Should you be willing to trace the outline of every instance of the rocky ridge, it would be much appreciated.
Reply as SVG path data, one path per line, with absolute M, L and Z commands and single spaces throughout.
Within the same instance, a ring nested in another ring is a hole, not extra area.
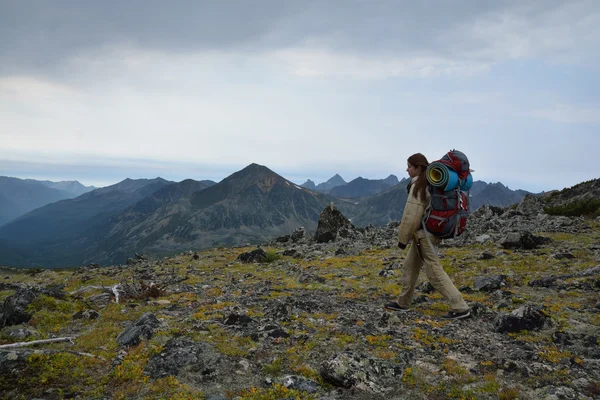
M 421 281 L 412 309 L 406 313 L 386 312 L 381 305 L 398 294 L 404 252 L 396 247 L 397 222 L 383 227 L 355 228 L 335 207 L 329 206 L 320 215 L 318 236 L 299 229 L 256 248 L 221 248 L 199 253 L 187 252 L 171 259 L 153 260 L 138 254 L 125 265 L 102 268 L 92 265 L 74 270 L 3 270 L 0 342 L 5 345 L 66 337 L 71 339 L 23 347 L 0 347 L 0 393 L 7 398 L 29 397 L 116 398 L 195 397 L 249 399 L 270 398 L 343 399 L 595 399 L 600 397 L 600 297 L 600 222 L 572 217 L 556 217 L 544 213 L 543 204 L 528 196 L 514 209 L 483 207 L 471 215 L 466 233 L 458 239 L 444 241 L 440 249 L 442 262 L 472 308 L 473 318 L 449 322 L 439 318 L 448 307 L 427 281 Z

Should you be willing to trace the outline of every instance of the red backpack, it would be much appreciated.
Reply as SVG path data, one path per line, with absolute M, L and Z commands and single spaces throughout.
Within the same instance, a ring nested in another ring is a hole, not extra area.
M 430 201 L 422 221 L 424 229 L 435 236 L 442 238 L 452 238 L 461 235 L 465 229 L 469 213 L 469 193 L 473 180 L 468 159 L 464 153 L 456 150 L 451 150 L 445 156 L 429 165 L 426 172 L 430 194 Z

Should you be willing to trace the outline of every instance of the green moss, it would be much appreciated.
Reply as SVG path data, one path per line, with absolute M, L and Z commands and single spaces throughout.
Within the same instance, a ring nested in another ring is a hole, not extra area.
M 59 300 L 49 296 L 41 295 L 34 299 L 32 303 L 27 306 L 27 312 L 33 316 L 29 322 L 29 324 L 37 329 L 40 333 L 44 334 L 57 333 L 70 327 L 72 316 L 78 309 L 82 309 L 80 305 L 71 301 Z
M 37 354 L 33 353 L 27 360 L 27 368 L 26 373 L 22 375 L 20 386 L 23 394 L 29 394 L 34 395 L 39 394 L 39 388 L 54 389 L 66 396 L 78 395 L 82 397 L 89 397 L 85 394 L 91 394 L 102 383 L 96 377 L 106 374 L 107 362 L 96 358 L 84 357 L 68 353 L 44 354 Z
M 253 387 L 242 391 L 238 393 L 228 393 L 228 397 L 233 398 L 238 398 L 241 400 L 277 400 L 281 399 L 300 400 L 308 400 L 315 399 L 315 396 L 304 392 L 286 388 L 282 385 L 275 385 L 271 388 L 265 389 Z
M 268 375 L 275 376 L 281 373 L 283 365 L 283 359 L 279 357 L 278 357 L 271 363 L 264 364 L 262 369 L 264 373 Z
M 283 257 L 275 251 L 273 250 L 270 250 L 266 251 L 266 262 L 269 263 L 282 259 Z

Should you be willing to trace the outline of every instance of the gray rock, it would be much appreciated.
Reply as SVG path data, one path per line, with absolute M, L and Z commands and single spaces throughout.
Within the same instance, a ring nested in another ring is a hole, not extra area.
M 384 277 L 391 277 L 396 275 L 395 271 L 390 269 L 382 269 L 378 274 L 379 276 Z
M 16 293 L 6 298 L 4 302 L 3 307 L 0 313 L 0 328 L 27 322 L 31 319 L 31 315 L 27 311 L 27 306 L 38 296 L 37 293 L 29 289 L 19 288 Z
M 318 383 L 312 380 L 299 376 L 293 375 L 289 375 L 282 378 L 281 383 L 284 387 L 297 390 L 302 391 L 309 393 L 314 393 L 319 391 L 320 387 Z
M 506 277 L 505 275 L 497 275 L 493 276 L 480 277 L 476 278 L 474 282 L 474 286 L 475 290 L 486 292 L 491 292 L 501 288 L 506 285 L 505 281 Z
M 503 248 L 508 249 L 533 249 L 537 247 L 537 244 L 533 236 L 530 232 L 510 232 L 502 239 L 500 243 Z
M 538 196 L 530 194 L 523 197 L 517 206 L 516 211 L 517 211 L 525 215 L 536 215 L 544 212 L 544 206 Z
M 130 346 L 138 344 L 141 339 L 148 340 L 153 336 L 154 332 L 161 324 L 155 315 L 151 312 L 147 312 L 141 316 L 138 320 L 133 323 L 120 334 L 118 336 L 116 340 L 121 346 Z
M 266 253 L 261 247 L 250 252 L 243 253 L 238 256 L 237 259 L 239 260 L 243 263 L 262 263 L 267 261 L 267 257 Z
M 13 329 L 8 332 L 8 337 L 18 340 L 22 340 L 33 336 L 39 336 L 39 333 L 36 331 L 24 328 L 15 328 L 17 329 Z
M 418 290 L 424 293 L 430 294 L 435 292 L 435 288 L 433 286 L 430 282 L 426 281 L 427 282 L 423 282 L 418 288 Z
M 475 240 L 476 242 L 482 244 L 492 239 L 490 235 L 488 234 L 484 234 L 476 237 Z
M 295 230 L 294 231 L 290 236 L 290 240 L 293 242 L 298 242 L 303 239 L 304 239 L 306 233 L 304 227 L 300 227 Z
M 313 274 L 304 273 L 304 274 L 299 275 L 298 282 L 304 284 L 312 282 L 325 283 L 326 279 L 320 276 L 312 275 Z
M 543 312 L 531 306 L 522 306 L 508 314 L 500 313 L 494 321 L 495 330 L 500 333 L 517 332 L 525 330 L 530 330 L 530 331 L 542 329 L 547 322 L 548 318 Z
M 101 294 L 94 295 L 89 297 L 88 300 L 91 304 L 101 308 L 108 306 L 109 305 L 111 301 L 113 296 L 111 294 L 107 293 L 99 293 Z
M 12 377 L 18 377 L 20 372 L 24 371 L 27 368 L 29 356 L 34 353 L 34 350 L 28 349 L 0 349 L 0 375 L 4 379 L 8 380 Z
M 234 313 L 231 313 L 226 319 L 224 322 L 225 325 L 230 325 L 245 326 L 253 322 L 253 321 L 254 320 L 246 315 L 242 315 Z
M 231 371 L 228 366 L 224 364 L 224 356 L 217 351 L 211 344 L 195 342 L 183 337 L 175 337 L 167 342 L 162 352 L 153 356 L 148 362 L 144 370 L 144 374 L 156 379 L 168 376 L 177 376 L 185 375 L 190 379 L 197 383 L 214 379 L 218 376 L 224 374 L 229 374 Z
M 552 255 L 552 258 L 559 259 L 559 260 L 564 259 L 574 259 L 575 257 L 572 253 L 568 252 L 563 252 L 561 253 L 556 253 Z
M 80 311 L 73 315 L 71 319 L 86 319 L 93 320 L 98 318 L 99 317 L 99 313 L 94 310 L 90 309 L 88 310 Z
M 321 364 L 320 373 L 324 380 L 335 386 L 347 388 L 355 387 L 363 390 L 378 393 L 385 391 L 382 385 L 386 380 L 395 379 L 401 375 L 406 365 L 406 359 L 398 359 L 388 362 L 349 352 L 343 352 L 335 355 L 330 359 Z
M 329 204 L 321 213 L 319 219 L 317 228 L 314 239 L 317 243 L 326 243 L 335 241 L 338 237 L 343 238 L 347 238 L 352 237 L 356 229 L 344 215 L 332 204 Z

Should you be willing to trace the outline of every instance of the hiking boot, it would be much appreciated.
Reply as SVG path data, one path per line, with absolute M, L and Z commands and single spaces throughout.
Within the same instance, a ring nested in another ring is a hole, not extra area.
M 441 317 L 441 318 L 450 320 L 455 319 L 462 319 L 470 317 L 470 309 L 463 311 L 460 312 L 450 311 L 446 314 Z
M 407 311 L 410 309 L 407 307 L 401 306 L 396 302 L 389 302 L 384 305 L 384 308 L 389 310 L 400 311 Z

